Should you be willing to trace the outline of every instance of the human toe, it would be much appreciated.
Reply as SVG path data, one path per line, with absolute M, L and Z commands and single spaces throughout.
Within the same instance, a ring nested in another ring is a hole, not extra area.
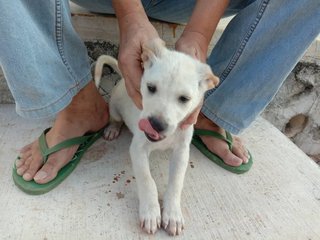
M 247 163 L 249 160 L 249 155 L 248 151 L 244 146 L 240 138 L 235 138 L 234 143 L 232 150 L 232 151 L 237 157 L 241 158 L 243 163 Z
M 20 159 L 24 160 L 29 158 L 32 154 L 31 148 L 27 151 L 20 152 L 19 157 Z
M 41 170 L 37 172 L 33 179 L 34 179 L 34 181 L 40 184 L 45 184 L 43 183 L 50 182 L 48 181 L 50 180 L 46 181 L 47 180 L 46 178 L 48 177 L 48 173 L 42 170 Z
M 47 161 L 43 166 L 36 174 L 33 179 L 34 179 L 34 181 L 40 184 L 44 184 L 48 182 L 49 182 L 55 178 L 58 172 L 58 168 L 59 170 L 60 168 L 51 162 L 49 161 Z
M 18 168 L 17 169 L 17 174 L 21 176 L 27 171 L 28 167 L 27 165 L 23 165 Z
M 248 150 L 245 150 L 245 157 L 246 157 L 244 162 L 245 164 L 249 162 L 250 158 L 250 155 Z
M 34 143 L 31 143 L 27 145 L 20 149 L 20 153 L 22 153 L 30 150 L 33 144 Z
M 27 181 L 31 181 L 34 177 L 38 170 L 41 166 L 42 163 L 38 161 L 33 161 L 29 166 L 27 170 L 25 171 L 23 175 L 23 179 Z
M 25 181 L 29 181 L 32 180 L 32 175 L 28 172 L 27 172 L 22 175 L 22 176 Z
M 29 158 L 31 156 L 31 152 L 29 151 L 23 151 L 25 152 L 20 152 L 16 159 L 16 163 L 20 164 L 25 162 L 25 160 Z
M 32 153 L 31 151 L 31 147 L 32 146 L 28 145 L 27 146 L 20 150 L 19 156 L 16 158 L 15 162 L 15 166 L 18 168 L 25 164 L 28 164 L 28 161 L 27 160 L 31 157 Z
M 235 167 L 239 166 L 243 163 L 243 159 L 242 159 L 231 152 L 229 151 L 222 156 L 220 156 L 224 161 L 227 165 L 233 166 Z
M 15 161 L 15 165 L 17 169 L 18 168 L 21 167 L 24 163 L 24 161 L 20 158 L 22 157 L 18 157 Z
M 234 148 L 233 147 L 232 152 L 235 156 L 241 160 L 241 164 L 240 165 L 243 163 L 247 163 L 248 161 L 248 155 L 246 150 L 244 149 L 238 148 Z

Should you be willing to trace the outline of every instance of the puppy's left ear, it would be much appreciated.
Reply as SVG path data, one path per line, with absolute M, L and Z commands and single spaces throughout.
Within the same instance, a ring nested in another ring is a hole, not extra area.
M 213 74 L 213 73 L 210 67 L 206 64 L 202 64 L 201 71 L 201 78 L 199 83 L 199 87 L 200 86 L 205 88 L 205 90 L 209 90 L 216 87 L 219 83 L 219 78 Z
M 143 67 L 146 68 L 150 68 L 156 59 L 156 58 L 160 58 L 165 50 L 165 42 L 159 38 L 152 40 L 142 46 L 142 53 L 141 58 L 143 62 Z

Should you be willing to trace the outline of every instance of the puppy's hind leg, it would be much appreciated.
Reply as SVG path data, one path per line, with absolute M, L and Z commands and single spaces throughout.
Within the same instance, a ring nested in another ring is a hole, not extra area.
M 109 107 L 110 105 L 110 113 L 111 119 L 109 124 L 106 128 L 104 132 L 104 138 L 107 140 L 113 140 L 119 136 L 122 124 L 123 124 L 121 116 L 118 112 L 117 109 L 117 101 L 113 99 L 115 97 L 111 96 L 110 102 Z M 95 64 L 94 79 L 97 88 L 99 88 L 101 80 L 102 73 L 103 67 L 106 64 L 110 65 L 121 77 L 121 73 L 118 67 L 118 63 L 117 60 L 110 56 L 105 55 L 101 55 L 97 60 Z
M 120 121 L 120 122 L 112 120 L 111 120 L 109 124 L 104 131 L 104 139 L 110 141 L 111 141 L 117 138 L 120 134 L 121 128 L 123 124 L 124 123 Z
M 118 112 L 115 105 L 114 106 L 113 102 L 111 98 L 110 105 L 110 122 L 109 124 L 104 131 L 104 139 L 110 141 L 111 141 L 117 138 L 120 134 L 121 128 L 123 124 L 123 122 L 121 116 Z

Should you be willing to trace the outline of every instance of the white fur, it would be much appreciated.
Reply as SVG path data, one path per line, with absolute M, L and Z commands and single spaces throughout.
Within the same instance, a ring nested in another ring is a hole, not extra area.
M 130 148 L 130 154 L 138 188 L 139 202 L 139 214 L 141 226 L 147 233 L 155 233 L 162 223 L 163 228 L 171 235 L 179 235 L 184 227 L 184 220 L 181 210 L 180 201 L 184 178 L 189 158 L 189 148 L 193 132 L 193 125 L 182 131 L 180 125 L 196 108 L 201 103 L 205 91 L 217 85 L 219 80 L 213 74 L 209 66 L 198 61 L 182 53 L 170 50 L 165 47 L 162 41 L 158 39 L 144 46 L 142 56 L 144 71 L 141 82 L 141 90 L 143 110 L 139 110 L 128 95 L 125 87 L 124 80 L 120 81 L 112 91 L 110 102 L 110 110 L 111 122 L 105 133 L 105 138 L 111 140 L 118 136 L 123 121 L 134 135 Z M 157 188 L 149 170 L 149 154 L 156 149 L 169 149 L 173 149 L 170 164 L 168 186 L 163 201 L 163 209 L 161 217 Z M 161 133 L 163 139 L 153 143 L 147 139 L 143 131 L 138 128 L 139 119 L 156 116 L 167 124 L 166 130 Z M 108 64 L 120 73 L 116 60 L 108 56 L 101 56 L 97 61 L 95 72 L 95 83 L 99 87 L 103 64 Z M 152 94 L 148 91 L 148 83 L 157 87 L 156 93 Z M 191 99 L 186 103 L 181 103 L 178 98 L 183 95 Z

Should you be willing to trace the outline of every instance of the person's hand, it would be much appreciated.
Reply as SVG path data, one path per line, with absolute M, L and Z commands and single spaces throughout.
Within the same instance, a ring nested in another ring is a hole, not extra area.
M 189 126 L 195 124 L 197 122 L 198 116 L 201 110 L 203 102 L 201 102 L 197 108 L 180 124 L 180 128 L 183 130 L 187 129 Z
M 177 42 L 175 46 L 176 50 L 182 52 L 183 52 L 197 59 L 202 62 L 205 62 L 206 60 L 208 45 L 209 44 L 206 39 L 203 35 L 197 32 L 191 32 L 185 31 Z M 181 129 L 185 129 L 189 127 L 191 125 L 196 123 L 199 114 L 202 106 L 202 101 L 201 104 L 181 123 L 180 127 Z
M 125 83 L 128 94 L 132 99 L 136 106 L 140 109 L 142 109 L 142 101 L 140 91 L 140 85 L 142 73 L 143 72 L 142 65 L 141 57 L 142 51 L 142 46 L 151 40 L 159 37 L 158 33 L 149 21 L 145 14 L 137 12 L 129 14 L 119 19 L 120 33 L 120 46 L 118 59 L 119 61 L 119 67 L 125 81 Z
M 197 59 L 202 62 L 206 61 L 209 42 L 208 41 L 201 33 L 193 31 L 187 31 L 185 30 L 175 45 L 175 49 L 178 51 L 183 52 Z

